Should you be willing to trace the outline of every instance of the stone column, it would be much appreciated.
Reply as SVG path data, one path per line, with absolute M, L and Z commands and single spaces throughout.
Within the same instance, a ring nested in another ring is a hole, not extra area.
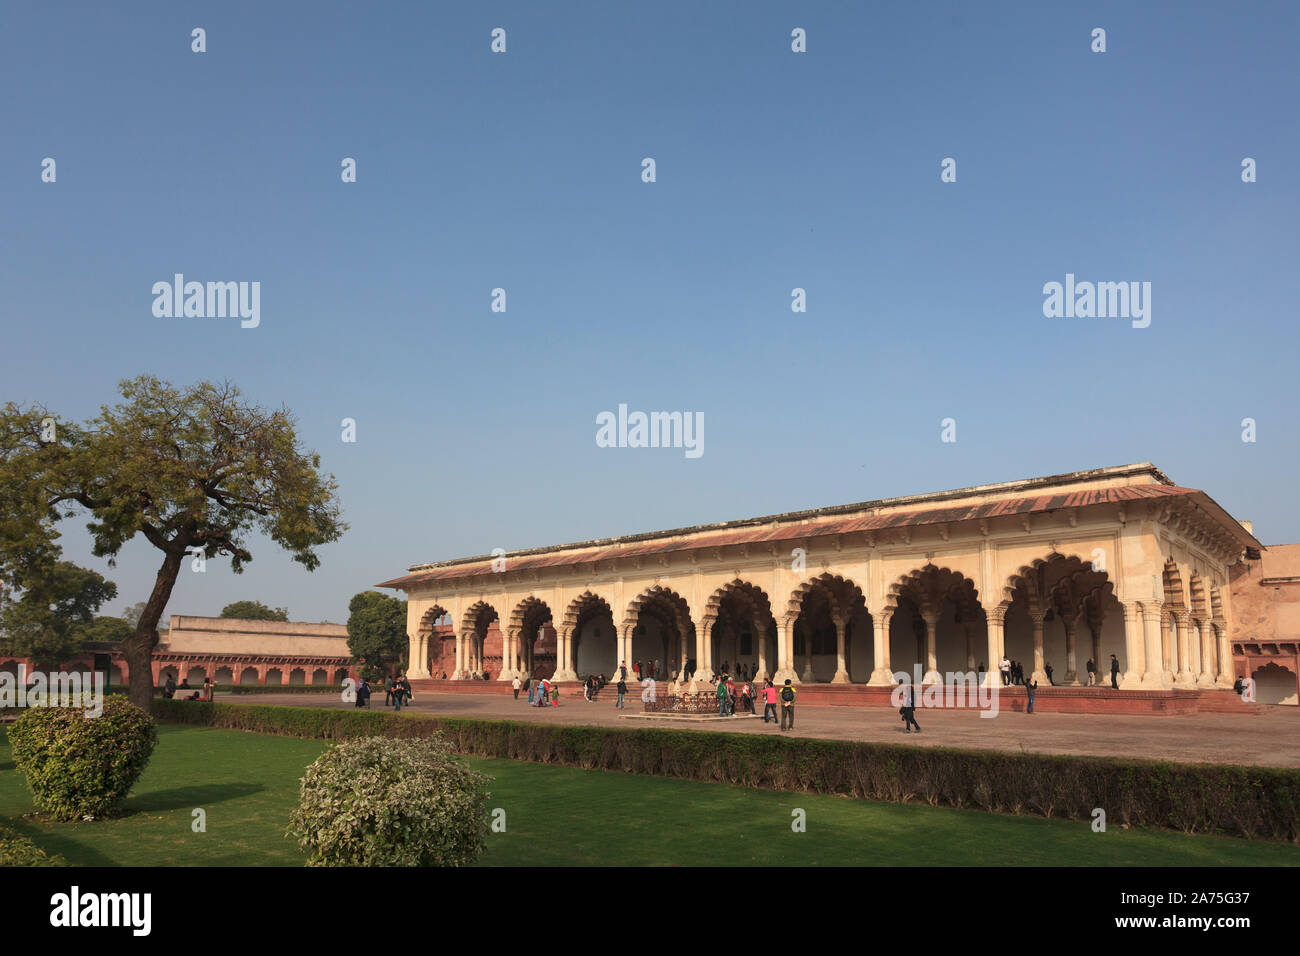
M 454 636 L 455 663 L 451 679 L 456 680 L 463 679 L 463 674 L 465 669 L 464 662 L 464 649 L 465 638 L 464 634 L 460 632 L 456 632 Z
M 1031 674 L 1032 681 L 1040 683 L 1047 683 L 1047 676 L 1044 669 L 1044 631 L 1045 613 L 1040 611 L 1030 613 L 1033 641 L 1033 666 Z
M 1196 620 L 1200 649 L 1200 672 L 1197 679 L 1197 687 L 1212 688 L 1215 684 L 1215 669 L 1214 662 L 1215 654 L 1212 628 L 1207 620 Z
M 1199 630 L 1195 622 L 1189 615 L 1187 622 L 1189 631 L 1188 636 L 1189 649 L 1190 653 L 1189 660 L 1189 668 L 1195 685 L 1201 670 L 1200 662 L 1201 652 Z
M 1005 612 L 1005 608 L 997 607 L 986 612 L 986 638 L 988 659 L 985 677 L 985 685 L 989 687 L 1002 687 L 1000 666 L 1003 655 Z
M 1092 656 L 1095 667 L 1095 678 L 1097 686 L 1101 686 L 1104 673 L 1106 683 L 1109 683 L 1109 662 L 1107 658 L 1105 671 L 1103 672 L 1103 664 L 1101 656 L 1101 635 L 1104 619 L 1095 626 L 1090 623 L 1089 628 L 1091 634 Z
M 846 663 L 846 620 L 835 617 L 834 622 L 837 638 L 837 669 L 830 683 L 843 684 L 851 683 Z
M 765 626 L 756 627 L 755 638 L 757 642 L 757 670 L 756 679 L 761 679 L 766 676 L 768 672 L 767 649 L 767 630 Z
M 937 674 L 937 623 L 940 615 L 936 613 L 923 613 L 922 618 L 925 629 L 925 655 L 923 677 L 923 681 L 942 682 L 941 678 L 934 678 L 930 675 Z
M 408 636 L 408 654 L 410 658 L 408 668 L 411 677 L 416 678 L 427 676 L 422 672 L 424 668 L 421 665 L 422 657 L 420 649 L 423 642 L 419 634 L 412 636 Z
M 696 646 L 694 655 L 696 663 L 696 667 L 688 686 L 688 692 L 696 693 L 708 685 L 709 678 L 712 676 L 711 663 L 709 659 L 712 627 L 714 622 L 706 619 L 696 623 Z
M 777 622 L 778 660 L 778 669 L 773 678 L 775 685 L 782 685 L 786 679 L 790 679 L 792 684 L 797 685 L 801 683 L 800 679 L 794 668 L 793 655 L 793 621 L 787 620 Z
M 1183 687 L 1192 687 L 1195 683 L 1195 675 L 1191 668 L 1188 628 L 1189 622 L 1186 614 L 1180 612 L 1174 616 L 1177 638 L 1177 650 L 1179 667 L 1175 679 L 1176 686 Z
M 811 628 L 805 627 L 805 663 L 804 670 L 800 677 L 803 682 L 811 683 L 815 681 L 813 669 L 813 639 Z M 792 643 L 794 630 L 793 625 L 792 627 Z
M 1217 637 L 1217 646 L 1218 670 L 1216 682 L 1217 686 L 1221 688 L 1232 689 L 1234 682 L 1235 672 L 1226 620 L 1214 621 L 1215 632 Z
M 1142 677 L 1145 666 L 1145 658 L 1142 615 L 1141 610 L 1136 603 L 1130 602 L 1123 605 L 1126 659 L 1126 669 L 1120 679 L 1120 689 L 1139 689 L 1142 685 Z M 1109 683 L 1109 659 L 1106 660 L 1105 669 L 1106 682 Z
M 868 683 L 874 686 L 893 686 L 893 677 L 890 664 L 889 631 L 891 615 L 883 611 L 872 615 L 873 631 L 873 654 L 874 668 Z
M 1062 618 L 1066 641 L 1066 671 L 1063 683 L 1069 685 L 1078 685 L 1076 641 L 1077 619 L 1070 619 Z
M 519 638 L 519 631 L 512 629 L 501 631 L 502 637 L 502 664 L 497 681 L 508 681 L 512 680 L 516 672 L 514 652 L 514 648 Z
M 557 669 L 554 676 L 556 680 L 575 681 L 579 679 L 576 670 L 573 654 L 573 628 L 557 628 Z
M 1156 690 L 1168 690 L 1172 685 L 1163 666 L 1161 608 L 1157 602 L 1151 602 L 1143 607 L 1142 615 L 1146 637 L 1145 669 L 1141 681 L 1141 689 Z

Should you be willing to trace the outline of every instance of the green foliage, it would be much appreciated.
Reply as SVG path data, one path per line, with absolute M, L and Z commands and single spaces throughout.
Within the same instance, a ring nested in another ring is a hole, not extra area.
M 85 513 L 95 556 L 111 558 L 139 534 L 164 555 L 133 635 L 121 644 L 130 667 L 132 699 L 143 708 L 151 706 L 150 663 L 159 638 L 157 628 L 183 562 L 195 551 L 209 559 L 227 555 L 236 574 L 253 558 L 245 542 L 253 533 L 268 536 L 310 571 L 319 565 L 316 547 L 338 539 L 346 528 L 340 517 L 334 477 L 320 474 L 320 456 L 300 449 L 293 419 L 287 410 L 268 411 L 245 403 L 234 385 L 203 382 L 183 389 L 148 375 L 119 383 L 123 401 L 82 424 L 58 421 L 44 406 L 0 408 L 0 579 L 21 590 L 43 580 L 60 555 L 58 522 Z
M 603 728 L 440 717 L 379 711 L 217 704 L 179 704 L 164 700 L 160 717 L 181 723 L 330 740 L 377 735 L 406 739 L 443 733 L 458 753 L 724 783 L 776 790 L 838 794 L 859 798 L 958 807 L 1090 821 L 1094 807 L 1106 809 L 1109 823 L 1256 837 L 1300 843 L 1300 770 L 1288 769 L 967 750 L 689 730 Z
M 291 813 L 289 832 L 309 854 L 308 866 L 457 866 L 470 864 L 485 850 L 487 830 L 485 807 L 487 778 L 456 760 L 445 740 L 436 732 L 418 739 L 396 740 L 377 736 L 356 738 L 333 747 L 307 767 L 301 786 L 299 806 Z
M 92 718 L 81 708 L 38 708 L 26 710 L 9 728 L 8 734 L 16 767 L 25 775 L 37 809 L 56 821 L 92 820 L 107 817 L 124 800 L 144 770 L 157 740 L 156 726 L 150 715 L 120 696 L 114 695 L 104 698 L 102 715 Z
M 404 661 L 410 646 L 406 630 L 407 606 L 405 601 L 376 591 L 364 591 L 355 595 L 349 603 L 348 644 L 354 660 L 367 662 L 361 674 L 371 681 L 391 672 L 393 666 Z
M 129 623 L 120 617 L 98 616 L 80 631 L 81 638 L 86 642 L 120 643 L 133 633 L 133 629 Z
M 224 607 L 219 616 L 225 618 L 287 622 L 289 618 L 287 608 L 272 608 L 259 601 L 251 600 L 232 602 Z
M 4 822 L 0 820 L 0 867 L 57 867 L 70 865 L 65 859 L 57 854 L 51 855 L 42 850 L 30 840 L 14 831 Z
M 95 572 L 64 561 L 56 561 L 45 566 L 41 575 L 28 576 L 21 596 L 0 606 L 0 632 L 4 633 L 7 650 L 16 656 L 31 658 L 36 667 L 43 669 L 55 668 L 79 654 L 85 640 L 97 639 L 94 613 L 102 604 L 116 596 L 116 585 Z

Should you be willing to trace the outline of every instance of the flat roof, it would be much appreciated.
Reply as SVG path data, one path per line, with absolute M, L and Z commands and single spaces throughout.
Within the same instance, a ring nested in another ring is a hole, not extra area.
M 1262 547 L 1252 534 L 1200 490 L 1179 487 L 1150 462 L 1139 463 L 906 496 L 665 530 L 509 551 L 500 556 L 482 555 L 410 566 L 406 575 L 375 586 L 400 589 L 414 584 L 469 576 L 490 570 L 493 560 L 508 557 L 511 571 L 566 565 L 665 552 L 692 546 L 713 547 L 959 521 L 1159 497 L 1194 496 L 1221 523 L 1228 523 L 1247 546 Z M 1031 491 L 1048 492 L 1065 484 L 1146 475 L 1151 483 L 1031 495 L 1014 495 L 964 506 L 952 504 L 959 499 Z M 680 542 L 681 537 L 703 535 L 697 542 Z

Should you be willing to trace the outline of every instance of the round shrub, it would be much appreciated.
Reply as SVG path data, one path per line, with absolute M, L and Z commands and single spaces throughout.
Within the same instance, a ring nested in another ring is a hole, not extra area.
M 488 829 L 485 809 L 487 777 L 472 770 L 455 757 L 441 733 L 418 739 L 356 738 L 331 747 L 307 768 L 301 783 L 299 806 L 291 813 L 289 831 L 309 854 L 308 866 L 457 866 L 471 863 L 484 851 Z
M 105 697 L 101 714 L 93 717 L 81 707 L 31 708 L 10 726 L 8 734 L 16 767 L 25 775 L 37 810 L 56 821 L 96 820 L 110 815 L 123 801 L 144 770 L 157 742 L 157 731 L 152 717 L 120 695 Z

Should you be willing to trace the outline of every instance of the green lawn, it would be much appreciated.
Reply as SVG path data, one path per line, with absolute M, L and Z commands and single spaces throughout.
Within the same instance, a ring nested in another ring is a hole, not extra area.
M 1112 829 L 1097 835 L 1084 823 L 859 801 L 840 797 L 785 793 L 500 760 L 474 759 L 469 762 L 494 778 L 488 807 L 505 809 L 506 833 L 492 833 L 484 863 L 499 865 L 881 864 L 960 865 L 1300 865 L 1300 848 L 1228 838 Z M 6 738 L 0 735 L 0 813 L 44 849 L 87 865 L 299 865 L 304 857 L 283 833 L 303 768 L 324 748 L 323 742 L 163 724 L 151 764 L 126 804 L 127 816 L 107 822 L 48 826 L 15 819 L 31 809 L 30 796 L 10 757 Z M 207 811 L 207 833 L 191 832 L 192 809 Z M 806 810 L 807 832 L 791 831 L 793 808 Z

